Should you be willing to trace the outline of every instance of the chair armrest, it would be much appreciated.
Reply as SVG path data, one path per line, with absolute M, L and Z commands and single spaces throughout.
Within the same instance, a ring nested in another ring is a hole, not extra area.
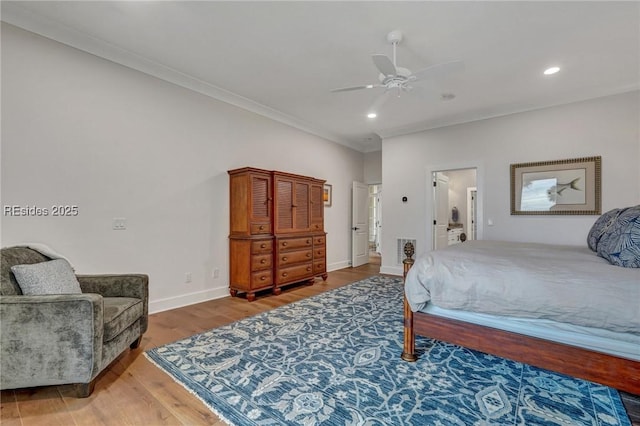
M 83 293 L 96 293 L 106 297 L 133 297 L 143 299 L 148 299 L 148 276 L 143 274 L 106 274 L 102 275 L 76 275 Z
M 71 294 L 61 295 L 26 296 L 22 295 L 0 297 L 0 369 L 3 373 L 0 377 L 0 389 L 7 389 L 65 383 L 89 383 L 97 374 L 102 363 L 103 317 L 103 301 L 101 296 L 96 294 Z
M 96 293 L 106 297 L 129 297 L 138 298 L 143 301 L 143 320 L 141 324 L 141 332 L 146 332 L 148 325 L 148 289 L 149 277 L 145 274 L 106 274 L 102 275 L 76 275 L 83 293 Z

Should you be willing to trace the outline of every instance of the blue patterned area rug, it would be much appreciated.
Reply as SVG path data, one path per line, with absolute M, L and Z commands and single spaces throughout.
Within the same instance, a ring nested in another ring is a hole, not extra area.
M 378 276 L 365 280 L 166 345 L 147 351 L 147 357 L 205 403 L 218 416 L 231 425 L 552 425 L 630 425 L 618 392 L 613 389 L 425 338 L 418 338 L 416 345 L 421 356 L 417 363 L 407 363 L 400 359 L 403 337 L 402 279 Z

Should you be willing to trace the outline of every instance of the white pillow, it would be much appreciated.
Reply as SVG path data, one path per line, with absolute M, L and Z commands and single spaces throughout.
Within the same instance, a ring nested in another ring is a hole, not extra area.
M 78 281 L 68 261 L 60 259 L 33 264 L 21 265 L 13 265 L 11 269 L 24 295 L 41 295 L 64 294 L 78 294 L 82 292 Z

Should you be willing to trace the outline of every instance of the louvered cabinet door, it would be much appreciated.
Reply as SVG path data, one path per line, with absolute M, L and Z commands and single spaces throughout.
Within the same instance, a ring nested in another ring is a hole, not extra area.
M 295 201 L 294 197 L 295 187 L 295 182 L 293 179 L 277 176 L 274 179 L 274 183 L 275 201 L 274 206 L 275 210 L 274 215 L 274 231 L 276 234 L 281 233 L 295 232 L 293 207 Z
M 275 219 L 274 232 L 277 234 L 297 232 L 308 232 L 311 228 L 311 184 L 309 179 L 284 175 L 277 175 L 274 177 L 275 197 Z
M 271 234 L 271 228 L 272 199 L 271 176 L 263 174 L 253 174 L 250 176 L 251 182 L 251 215 L 250 232 L 252 235 L 261 234 Z
M 316 182 L 311 183 L 310 218 L 310 230 L 316 232 L 320 232 L 324 230 L 324 212 L 323 189 L 323 182 Z
M 294 228 L 300 232 L 308 231 L 310 228 L 310 185 L 308 181 L 297 181 L 294 186 L 295 190 L 294 196 L 295 202 L 293 207 L 294 217 Z
M 244 168 L 229 171 L 230 179 L 230 236 L 244 237 L 252 235 L 269 235 L 272 231 L 272 180 L 271 173 L 260 169 L 248 168 Z

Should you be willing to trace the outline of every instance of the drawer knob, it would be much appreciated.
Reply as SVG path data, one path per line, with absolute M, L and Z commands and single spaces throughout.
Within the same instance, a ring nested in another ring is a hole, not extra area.
M 310 258 L 311 257 L 311 253 L 307 253 L 306 256 L 306 257 Z
M 310 240 L 306 240 L 306 244 L 310 244 L 312 242 Z
M 282 261 L 287 261 L 288 259 L 285 255 L 282 259 Z
M 288 276 L 287 272 L 283 272 L 282 275 L 283 277 L 287 277 Z
M 288 245 L 287 242 L 283 242 L 282 245 L 282 246 L 286 247 Z
M 264 230 L 264 226 L 262 224 L 259 228 L 259 230 Z
M 264 248 L 266 247 L 266 244 L 262 243 L 264 244 L 260 244 L 262 245 L 259 247 Z
M 306 269 L 307 271 L 311 271 L 311 267 L 307 267 Z
M 266 262 L 266 259 L 261 259 L 260 263 L 263 264 L 267 263 Z
M 265 276 L 261 276 L 260 279 L 262 281 L 263 281 L 267 278 Z

